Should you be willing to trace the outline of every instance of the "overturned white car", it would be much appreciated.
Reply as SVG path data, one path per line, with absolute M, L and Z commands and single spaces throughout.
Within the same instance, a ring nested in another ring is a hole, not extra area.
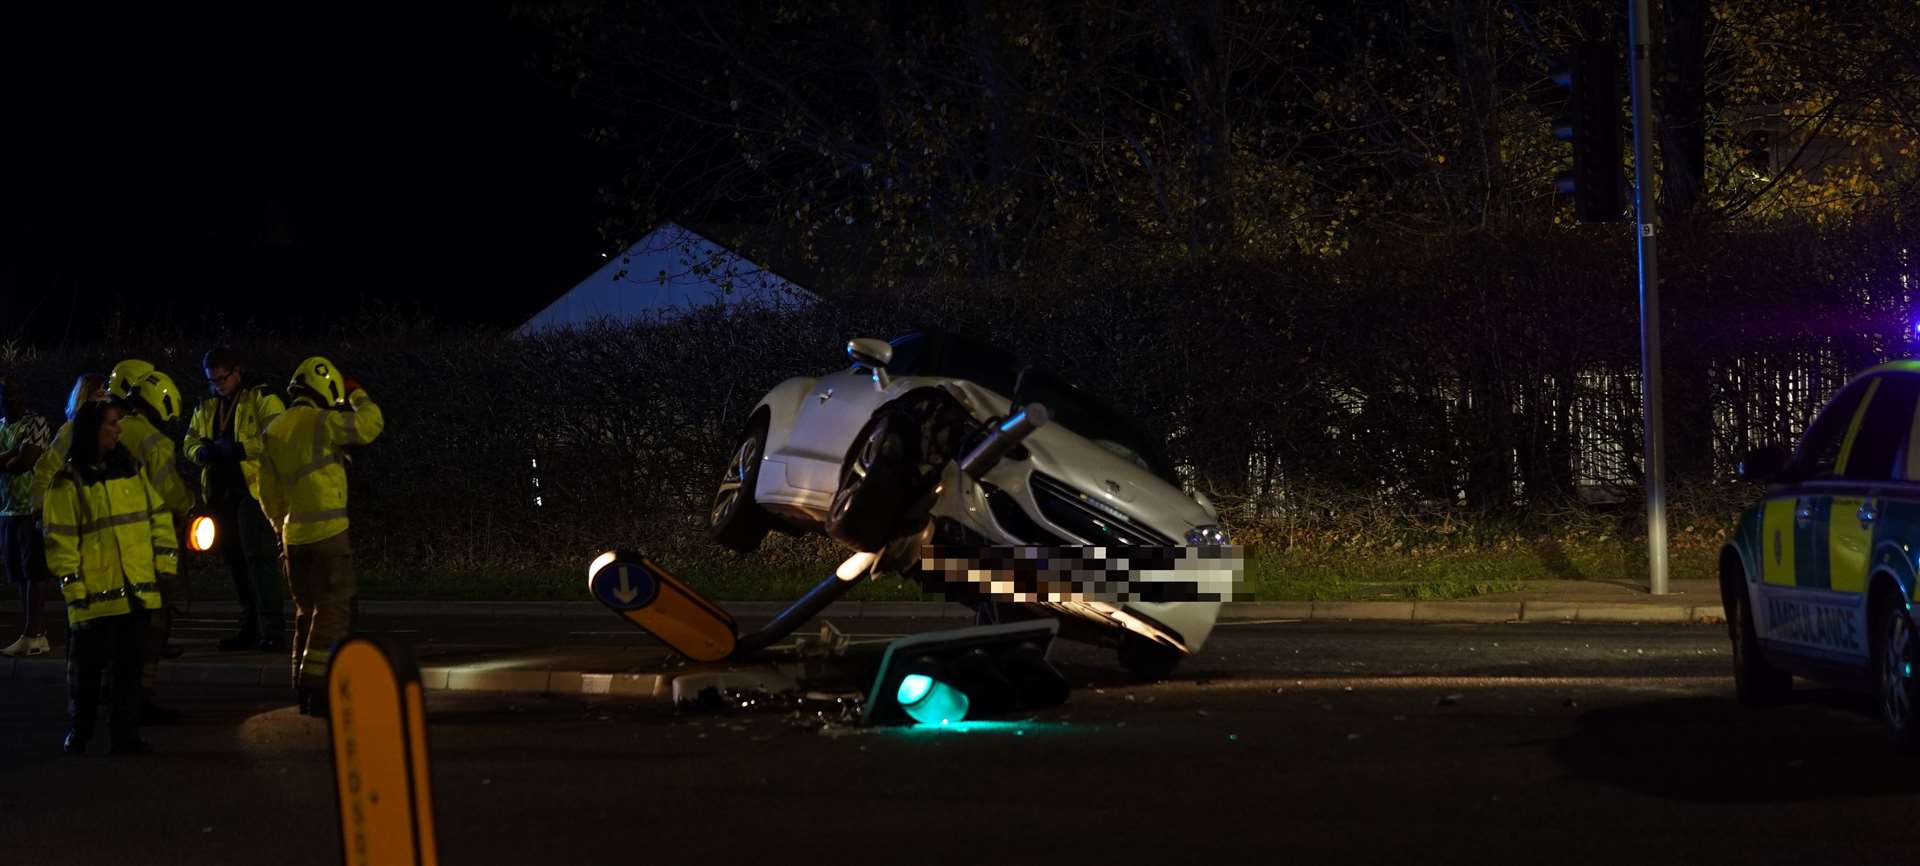
M 790 378 L 757 403 L 722 478 L 709 515 L 712 539 L 735 550 L 754 551 L 770 528 L 824 532 L 859 551 L 930 545 L 946 548 L 985 547 L 1213 548 L 1228 544 L 1211 504 L 1184 493 L 1157 444 L 1134 434 L 1132 424 L 1078 390 L 991 347 L 946 333 L 923 330 L 893 340 L 855 339 L 847 345 L 851 368 L 816 378 Z M 1057 601 L 981 604 L 993 617 L 1059 616 L 1063 636 L 1118 647 L 1122 666 L 1142 677 L 1164 677 L 1183 657 L 1202 648 L 1218 615 L 1219 601 Z M 976 480 L 959 471 L 955 460 L 995 424 L 1031 405 L 1044 406 L 1051 422 L 1033 432 Z M 894 564 L 909 578 L 919 576 L 916 553 Z M 919 533 L 918 542 L 900 537 L 903 526 Z

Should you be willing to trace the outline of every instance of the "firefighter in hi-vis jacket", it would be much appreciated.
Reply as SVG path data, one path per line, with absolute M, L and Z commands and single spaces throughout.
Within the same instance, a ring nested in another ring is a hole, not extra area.
M 383 431 L 383 414 L 367 392 L 324 357 L 307 358 L 297 369 L 287 391 L 293 404 L 269 424 L 263 437 L 264 452 L 260 464 L 260 499 L 268 519 L 279 534 L 296 616 L 292 656 L 293 679 L 303 712 L 317 716 L 326 714 L 326 677 L 332 644 L 347 634 L 355 586 L 348 530 L 346 459 L 342 447 L 370 443 Z

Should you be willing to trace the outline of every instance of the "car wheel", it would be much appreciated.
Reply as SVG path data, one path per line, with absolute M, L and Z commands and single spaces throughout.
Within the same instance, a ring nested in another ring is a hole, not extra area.
M 762 416 L 752 424 L 736 447 L 719 484 L 709 512 L 709 534 L 714 541 L 725 547 L 741 552 L 752 552 L 758 549 L 772 522 L 769 514 L 753 500 L 768 432 L 768 419 Z
M 1749 598 L 1743 581 L 1740 585 L 1723 587 L 1729 612 L 1728 625 L 1732 648 L 1737 699 L 1748 706 L 1764 706 L 1782 703 L 1791 695 L 1792 675 L 1773 667 L 1765 658 L 1757 637 Z
M 1915 629 L 1906 604 L 1889 593 L 1876 607 L 1877 613 L 1874 629 L 1874 674 L 1880 715 L 1897 747 L 1909 753 L 1920 749 L 1920 720 L 1915 717 L 1920 711 L 1920 689 L 1916 688 L 1914 673 L 1916 655 L 1920 655 Z
M 1185 655 L 1174 647 L 1134 634 L 1127 634 L 1119 649 L 1119 662 L 1123 668 L 1139 680 L 1149 682 L 1165 679 L 1170 676 Z
M 921 498 L 923 482 L 920 471 L 918 424 L 909 413 L 889 406 L 876 413 L 856 436 L 843 464 L 825 526 L 829 536 L 860 551 L 880 551 L 898 535 L 913 528 L 904 525 L 909 507 Z

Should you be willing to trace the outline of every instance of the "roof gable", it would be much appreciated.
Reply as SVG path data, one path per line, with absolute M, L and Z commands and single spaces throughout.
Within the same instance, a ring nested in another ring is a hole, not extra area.
M 805 305 L 819 300 L 814 294 L 690 229 L 671 222 L 661 225 L 524 323 L 516 332 L 525 335 L 547 330 L 588 325 L 603 320 L 622 322 L 673 317 L 690 309 L 717 304 L 732 307 L 745 303 L 780 305 Z

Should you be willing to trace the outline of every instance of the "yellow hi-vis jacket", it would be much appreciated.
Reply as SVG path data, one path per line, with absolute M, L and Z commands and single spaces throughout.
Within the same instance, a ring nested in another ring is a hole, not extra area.
M 363 388 L 348 394 L 349 407 L 321 409 L 306 397 L 269 423 L 264 439 L 259 488 L 263 510 L 285 545 L 312 544 L 348 530 L 348 485 L 342 446 L 371 443 L 385 427 L 382 412 Z
M 256 386 L 240 389 L 234 394 L 233 439 L 244 451 L 241 470 L 250 494 L 259 499 L 261 494 L 258 479 L 263 435 L 269 423 L 286 408 L 280 398 Z M 203 494 L 210 497 L 212 471 L 201 455 L 202 448 L 218 437 L 217 417 L 222 398 L 212 397 L 201 401 L 192 415 L 182 449 L 187 458 L 203 466 L 200 483 Z
M 123 416 L 121 423 L 121 439 L 129 448 L 138 462 L 145 468 L 150 481 L 160 493 L 167 509 L 177 515 L 183 515 L 194 507 L 195 502 L 193 493 L 180 473 L 173 441 L 144 416 L 135 411 Z
M 30 490 L 31 507 L 35 511 L 43 511 L 45 496 L 54 477 L 65 467 L 71 446 L 74 425 L 70 419 L 57 430 L 49 445 L 35 462 Z
M 162 607 L 157 578 L 177 574 L 177 550 L 172 518 L 160 494 L 131 455 L 124 453 L 117 459 L 110 458 L 105 475 L 89 483 L 71 463 L 57 473 L 44 497 L 44 517 L 47 565 L 59 579 L 71 624 L 132 611 L 129 593 L 150 611 Z

